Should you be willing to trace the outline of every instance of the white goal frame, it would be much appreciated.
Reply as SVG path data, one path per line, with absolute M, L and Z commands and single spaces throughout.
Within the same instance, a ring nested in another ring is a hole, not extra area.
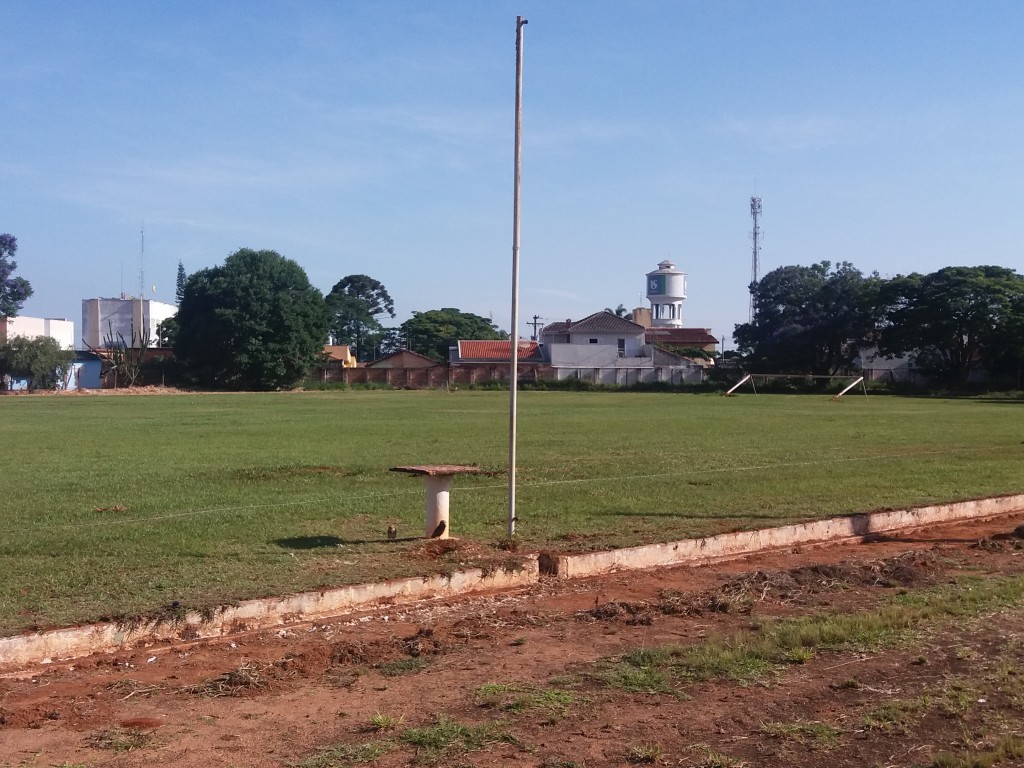
M 758 373 L 756 374 L 746 374 L 743 378 L 723 394 L 726 396 L 730 396 L 743 385 L 749 382 L 754 394 L 757 395 L 756 380 L 761 378 L 762 382 L 772 379 L 789 378 L 818 379 L 831 380 L 835 379 L 852 380 L 842 391 L 829 399 L 836 402 L 859 384 L 865 397 L 868 397 L 864 376 L 844 375 L 813 375 L 791 374 L 768 374 Z

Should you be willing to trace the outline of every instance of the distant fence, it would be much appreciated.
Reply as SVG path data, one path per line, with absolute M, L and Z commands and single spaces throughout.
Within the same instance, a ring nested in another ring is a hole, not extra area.
M 329 365 L 317 368 L 314 373 L 316 380 L 327 383 L 344 383 L 348 385 L 376 384 L 395 388 L 416 389 L 434 389 L 449 386 L 467 385 L 491 381 L 508 381 L 510 371 L 508 363 L 494 364 L 420 367 L 345 368 L 339 365 Z M 543 365 L 524 365 L 519 370 L 519 381 L 532 381 L 557 378 L 553 368 Z

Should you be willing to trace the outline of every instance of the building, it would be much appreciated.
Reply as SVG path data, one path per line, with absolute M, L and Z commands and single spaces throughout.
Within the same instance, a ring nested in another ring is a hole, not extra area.
M 619 317 L 609 311 L 600 311 L 575 322 L 570 319 L 545 326 L 540 333 L 541 348 L 545 359 L 558 380 L 574 378 L 605 384 L 628 385 L 657 382 L 674 384 L 699 383 L 703 376 L 701 366 L 647 342 L 646 337 L 647 329 L 641 324 Z
M 137 348 L 144 346 L 159 346 L 159 325 L 176 314 L 177 306 L 153 300 L 130 297 L 126 298 L 111 298 L 87 299 L 82 301 L 82 348 L 99 349 L 118 342 L 121 337 L 127 346 Z
M 51 337 L 58 342 L 62 349 L 75 349 L 75 330 L 73 322 L 62 318 L 39 318 L 23 316 L 18 316 L 11 318 L 0 318 L 0 344 L 12 338 L 17 337 L 32 339 L 43 337 Z
M 323 350 L 328 363 L 334 365 L 340 365 L 347 368 L 357 366 L 357 361 L 352 353 L 349 345 L 325 345 Z
M 664 260 L 653 271 L 646 273 L 646 295 L 651 308 L 635 308 L 631 321 L 607 311 L 597 312 L 578 321 L 569 320 L 549 324 L 541 330 L 540 340 L 543 357 L 559 379 L 578 378 L 609 384 L 627 384 L 661 382 L 674 384 L 697 383 L 703 380 L 703 369 L 714 363 L 704 355 L 694 355 L 693 359 L 679 355 L 680 350 L 698 349 L 706 353 L 714 353 L 718 342 L 707 328 L 683 328 L 683 303 L 687 296 L 686 274 L 676 268 L 672 261 Z
M 719 341 L 705 328 L 672 328 L 660 327 L 658 328 L 647 328 L 645 335 L 647 343 L 656 345 L 669 351 L 679 352 L 685 349 L 697 349 L 709 353 L 715 353 Z
M 449 360 L 452 365 L 510 365 L 512 347 L 510 340 L 460 340 L 455 347 L 449 348 Z M 518 343 L 517 358 L 518 364 L 544 364 L 544 358 L 538 342 L 534 341 L 521 340 Z

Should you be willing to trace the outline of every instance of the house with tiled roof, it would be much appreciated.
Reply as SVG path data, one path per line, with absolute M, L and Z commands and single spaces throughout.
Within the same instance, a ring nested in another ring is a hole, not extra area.
M 357 363 L 349 345 L 324 345 L 323 352 L 329 363 L 341 364 L 344 367 L 356 367 Z
M 408 349 L 402 349 L 366 364 L 365 368 L 382 369 L 397 369 L 432 368 L 444 365 L 433 359 Z
M 460 340 L 455 347 L 450 347 L 450 362 L 454 365 L 477 364 L 488 364 L 509 362 L 511 357 L 511 340 Z M 539 343 L 535 341 L 520 340 L 518 344 L 517 357 L 520 363 L 543 363 L 544 359 Z
M 577 321 L 568 320 L 549 324 L 541 330 L 540 341 L 542 352 L 558 379 L 578 378 L 606 384 L 627 384 L 658 382 L 676 383 L 699 382 L 702 376 L 700 366 L 649 343 L 646 338 L 647 328 L 643 325 L 618 316 L 608 311 L 600 311 Z
M 647 343 L 670 349 L 695 348 L 711 353 L 717 349 L 718 340 L 711 334 L 709 329 L 701 328 L 681 328 L 658 327 L 646 329 L 645 336 Z
M 511 340 L 461 340 L 449 349 L 450 376 L 453 384 L 471 384 L 488 381 L 507 380 L 510 374 Z M 548 367 L 538 342 L 530 340 L 519 340 L 517 348 L 518 376 L 520 380 L 533 380 L 553 378 L 553 374 Z

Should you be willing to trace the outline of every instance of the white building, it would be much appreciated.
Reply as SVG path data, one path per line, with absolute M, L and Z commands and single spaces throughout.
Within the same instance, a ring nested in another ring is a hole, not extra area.
M 15 337 L 22 337 L 30 339 L 45 337 L 50 337 L 55 339 L 63 349 L 74 349 L 75 343 L 75 330 L 73 322 L 62 318 L 39 318 L 23 316 L 18 316 L 11 318 L 0 318 L 0 343 Z
M 117 341 L 120 334 L 128 346 L 137 347 L 142 345 L 142 340 L 147 339 L 149 346 L 158 346 L 157 326 L 177 313 L 177 306 L 153 300 L 132 298 L 118 299 L 103 298 L 82 300 L 82 343 L 85 348 L 98 349 L 104 346 L 105 337 Z
M 607 311 L 601 311 L 575 322 L 568 320 L 547 325 L 541 330 L 540 339 L 544 356 L 558 379 L 577 378 L 598 383 L 627 385 L 658 382 L 676 384 L 701 382 L 702 378 L 701 368 L 690 361 L 659 349 L 645 342 L 646 330 L 644 326 L 619 317 Z

